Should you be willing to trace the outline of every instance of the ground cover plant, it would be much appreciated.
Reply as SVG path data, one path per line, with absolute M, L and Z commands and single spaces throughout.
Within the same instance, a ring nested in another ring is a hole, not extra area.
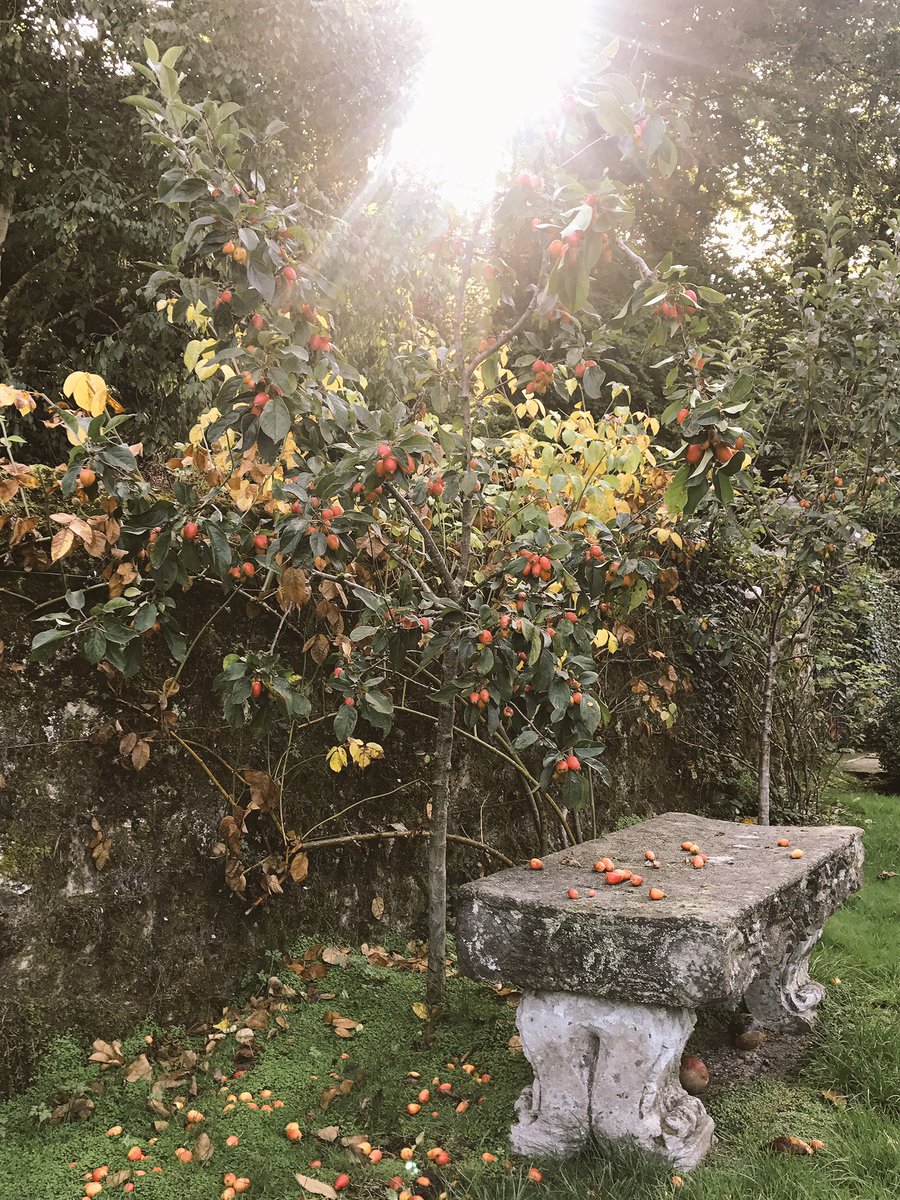
M 635 1156 L 592 1154 L 572 1163 L 510 1161 L 505 1145 L 516 1096 L 531 1074 L 515 1042 L 513 997 L 455 976 L 448 983 L 447 1016 L 426 1046 L 419 948 L 398 941 L 394 947 L 297 946 L 258 978 L 242 1000 L 227 1007 L 220 1027 L 201 1030 L 141 1029 L 95 1051 L 67 1038 L 55 1043 L 30 1089 L 0 1108 L 0 1196 L 60 1200 L 85 1194 L 85 1173 L 108 1166 L 103 1192 L 169 1200 L 212 1200 L 227 1190 L 226 1176 L 249 1181 L 246 1194 L 259 1200 L 295 1200 L 299 1196 L 330 1195 L 328 1188 L 373 1200 L 403 1194 L 501 1200 L 522 1196 L 586 1197 L 610 1195 L 646 1200 L 680 1194 L 705 1200 L 796 1197 L 813 1200 L 864 1195 L 889 1200 L 900 1185 L 900 965 L 885 932 L 900 915 L 894 872 L 900 859 L 900 809 L 897 798 L 870 792 L 839 792 L 828 797 L 834 820 L 864 825 L 867 854 L 867 885 L 829 922 L 812 971 L 828 987 L 819 1030 L 785 1076 L 715 1081 L 706 1102 L 717 1124 L 718 1146 L 702 1166 L 682 1180 L 665 1167 Z M 826 1143 L 814 1156 L 777 1153 L 770 1144 L 786 1136 Z M 694 1039 L 702 1050 L 703 1023 Z M 135 1147 L 146 1157 L 129 1162 Z

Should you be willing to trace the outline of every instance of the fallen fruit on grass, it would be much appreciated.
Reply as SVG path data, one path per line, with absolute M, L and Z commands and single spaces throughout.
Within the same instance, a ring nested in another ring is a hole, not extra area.
M 680 1175 L 673 1174 L 670 1178 L 673 1188 L 678 1189 L 682 1188 L 684 1185 L 684 1180 Z
M 102 1180 L 106 1178 L 109 1173 L 109 1169 L 106 1165 L 95 1168 L 91 1173 L 91 1178 L 93 1182 L 102 1182 Z
M 815 1153 L 808 1142 L 793 1136 L 781 1136 L 775 1138 L 768 1147 L 772 1152 L 800 1156 L 808 1156 Z
M 811 1139 L 809 1144 L 814 1153 L 818 1153 L 826 1149 L 826 1144 L 821 1139 Z
M 404 1161 L 412 1161 L 414 1154 L 414 1150 L 410 1147 L 403 1147 L 400 1151 L 400 1158 Z
M 681 844 L 681 850 L 688 852 L 692 850 L 693 843 L 684 840 Z
M 239 1145 L 239 1137 L 236 1135 L 229 1135 L 226 1139 L 226 1146 L 232 1147 Z
M 782 838 L 778 840 L 777 845 L 780 847 L 786 847 L 790 845 L 790 840 L 786 838 Z
M 435 1156 L 434 1160 L 437 1165 L 441 1166 L 445 1166 L 449 1164 L 451 1160 L 450 1154 L 444 1150 L 440 1150 Z
M 491 1163 L 495 1161 L 495 1156 L 491 1153 L 486 1151 L 482 1153 L 482 1160 L 486 1163 Z
M 98 1182 L 86 1182 L 84 1190 L 86 1196 L 91 1197 L 99 1195 L 103 1190 L 102 1184 Z
M 694 869 L 702 869 L 705 865 L 706 861 L 703 855 L 698 854 L 692 858 L 691 862 Z
M 795 849 L 790 852 L 790 858 L 795 859 L 799 859 L 803 857 L 804 852 L 800 849 Z
M 644 877 L 640 875 L 632 875 L 629 882 L 630 882 L 632 886 L 637 887 L 641 886 L 644 881 Z
M 251 1180 L 246 1177 L 238 1177 L 234 1185 L 235 1193 L 242 1193 L 248 1190 L 251 1186 Z
M 574 888 L 569 888 L 567 894 L 568 898 L 573 899 L 573 900 L 579 898 L 579 891 Z
M 114 1125 L 107 1130 L 107 1136 L 112 1137 L 116 1137 L 120 1136 L 123 1131 L 123 1127 L 120 1125 Z
M 681 1059 L 680 1070 L 680 1082 L 685 1091 L 692 1096 L 701 1096 L 708 1090 L 710 1077 L 708 1069 L 702 1059 L 695 1055 L 686 1055 Z
M 646 850 L 644 853 L 645 860 L 649 861 L 653 861 L 656 857 L 654 852 L 651 850 Z
M 606 871 L 605 880 L 608 885 L 616 885 L 626 881 L 629 876 L 626 875 L 624 871 L 618 870 Z
M 535 870 L 543 870 L 543 863 L 541 859 L 537 858 L 532 858 L 529 863 L 530 869 Z
M 428 1089 L 423 1089 L 418 1095 L 418 1101 L 423 1104 L 427 1103 L 430 1098 L 430 1093 Z
M 175 1151 L 176 1158 L 185 1163 L 191 1162 L 193 1157 L 192 1151 L 184 1147 L 178 1147 Z
M 370 1162 L 376 1164 L 381 1161 L 383 1154 L 383 1150 L 375 1148 L 371 1151 L 368 1156 Z
M 543 1180 L 542 1172 L 537 1168 L 531 1167 L 528 1172 L 528 1178 L 530 1181 L 539 1183 Z
M 140 1147 L 135 1146 L 130 1149 L 127 1154 L 128 1161 L 140 1161 L 145 1157 Z
M 751 1014 L 739 1014 L 732 1022 L 730 1029 L 732 1039 L 735 1046 L 742 1050 L 754 1050 L 764 1043 L 767 1036 L 766 1032 Z
M 350 1179 L 347 1174 L 341 1173 L 336 1179 L 333 1186 L 338 1191 L 346 1189 L 350 1183 Z
M 409 1103 L 406 1107 L 406 1111 L 411 1115 L 417 1115 L 421 1110 L 421 1105 L 417 1103 Z
M 649 898 L 652 900 L 660 900 L 665 898 L 665 892 L 659 888 L 651 888 L 649 891 Z
M 290 1141 L 299 1141 L 302 1137 L 302 1133 L 297 1122 L 293 1122 L 286 1124 L 284 1132 Z

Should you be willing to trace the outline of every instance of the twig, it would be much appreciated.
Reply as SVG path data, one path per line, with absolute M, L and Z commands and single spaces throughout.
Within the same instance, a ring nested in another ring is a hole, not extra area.
M 444 558 L 431 533 L 409 502 L 392 484 L 387 484 L 388 492 L 400 505 L 422 537 L 433 565 L 440 575 L 452 599 L 458 599 L 459 595 L 458 585 L 451 574 Z
M 430 830 L 404 830 L 402 831 L 384 831 L 360 834 L 354 834 L 315 840 L 303 844 L 303 849 L 319 848 L 366 841 L 422 837 L 428 839 L 431 835 Z M 506 855 L 485 843 L 460 835 L 447 833 L 447 839 L 478 849 L 496 858 L 509 867 L 515 867 L 516 863 Z
M 617 236 L 616 243 L 619 248 L 625 255 L 638 269 L 641 275 L 646 279 L 657 279 L 656 273 L 648 266 L 645 260 L 628 246 L 625 240 L 621 236 Z

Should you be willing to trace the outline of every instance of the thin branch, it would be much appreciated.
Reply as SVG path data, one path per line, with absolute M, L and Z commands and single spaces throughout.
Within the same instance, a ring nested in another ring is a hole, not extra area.
M 391 840 L 402 838 L 430 838 L 430 830 L 404 830 L 402 831 L 384 831 L 360 834 L 354 834 L 315 840 L 303 844 L 303 849 L 320 848 L 366 841 Z M 496 858 L 509 867 L 515 867 L 516 863 L 506 855 L 487 844 L 465 836 L 447 833 L 447 839 L 479 850 Z
M 651 269 L 643 258 L 630 248 L 625 240 L 621 236 L 617 236 L 616 243 L 619 248 L 625 255 L 638 269 L 643 278 L 648 279 L 657 279 L 656 273 Z
M 396 500 L 412 522 L 422 537 L 433 566 L 441 576 L 451 598 L 458 599 L 459 595 L 459 588 L 450 571 L 444 558 L 431 533 L 415 510 L 405 497 L 391 484 L 386 484 L 388 493 Z
M 217 789 L 228 802 L 236 807 L 238 803 L 233 796 L 225 789 L 211 770 L 187 743 L 172 730 L 169 730 L 169 735 L 177 741 L 200 766 Z

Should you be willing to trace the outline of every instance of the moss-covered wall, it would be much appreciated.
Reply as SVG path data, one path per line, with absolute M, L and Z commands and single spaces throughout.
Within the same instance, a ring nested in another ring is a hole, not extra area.
M 232 992 L 302 935 L 380 941 L 390 928 L 423 935 L 426 897 L 424 841 L 372 842 L 311 851 L 307 881 L 253 908 L 258 889 L 252 881 L 244 899 L 225 886 L 221 862 L 210 856 L 227 803 L 183 749 L 171 739 L 154 741 L 150 763 L 139 773 L 116 762 L 120 730 L 153 728 L 134 708 L 171 668 L 162 656 L 117 697 L 101 672 L 73 655 L 11 671 L 26 658 L 34 605 L 59 592 L 59 580 L 2 582 L 27 592 L 28 601 L 0 591 L 0 640 L 5 641 L 5 669 L 0 670 L 0 1042 L 0 1090 L 28 1074 L 35 1050 L 61 1029 L 110 1039 L 145 1019 L 194 1022 L 218 1010 Z M 327 722 L 293 740 L 285 802 L 286 826 L 302 834 L 324 820 L 315 837 L 421 824 L 427 804 L 432 725 L 420 721 L 397 729 L 386 744 L 386 761 L 334 775 L 322 755 L 332 740 Z M 539 845 L 530 811 L 497 759 L 462 741 L 454 792 L 456 832 L 485 841 L 521 861 Z M 176 701 L 177 731 L 238 767 L 272 769 L 283 745 L 249 742 L 223 726 L 212 683 L 224 655 L 249 632 L 216 622 L 191 657 Z M 658 744 L 614 767 L 614 794 L 598 795 L 599 821 L 608 828 L 622 815 L 685 804 L 685 792 L 667 770 Z M 498 865 L 483 853 L 457 844 L 451 849 L 451 884 L 456 885 Z M 279 842 L 276 828 L 267 817 L 252 816 L 243 861 L 252 865 Z M 111 841 L 109 863 L 99 871 L 90 857 L 93 817 Z M 208 616 L 199 596 L 189 638 Z M 371 911 L 376 895 L 386 900 L 381 921 Z M 211 755 L 208 759 L 227 783 L 227 775 Z

